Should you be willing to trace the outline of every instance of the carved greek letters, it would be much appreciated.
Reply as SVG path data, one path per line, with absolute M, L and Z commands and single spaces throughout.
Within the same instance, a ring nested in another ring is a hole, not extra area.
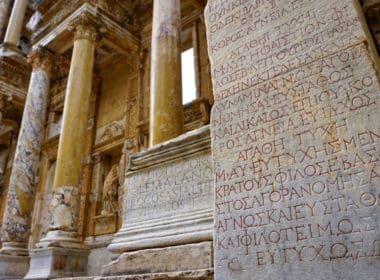
M 376 279 L 376 270 L 380 267 L 374 263 L 379 254 L 380 228 L 376 220 L 380 218 L 379 206 L 380 192 L 378 188 L 380 181 L 379 156 L 380 152 L 379 97 L 378 81 L 358 13 L 350 1 L 337 2 L 300 0 L 217 1 L 210 1 L 206 9 L 206 18 L 215 102 L 211 118 L 215 180 L 215 237 L 216 279 L 304 279 L 304 272 L 313 272 L 313 279 L 354 279 L 360 276 L 352 268 L 357 264 L 365 267 L 370 279 Z M 237 262 L 244 276 L 228 265 L 233 262 L 235 269 Z M 339 275 L 333 270 L 333 265 L 344 271 Z

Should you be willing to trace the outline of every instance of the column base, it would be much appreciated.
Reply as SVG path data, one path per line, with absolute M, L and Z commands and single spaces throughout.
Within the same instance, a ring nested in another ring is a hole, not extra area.
M 77 232 L 73 232 L 60 230 L 53 230 L 48 232 L 46 236 L 47 237 L 42 238 L 40 242 L 36 244 L 37 249 L 38 248 L 43 248 L 56 247 L 72 249 L 86 250 L 88 249 L 84 243 L 83 245 L 83 243 L 78 236 Z
M 0 279 L 2 280 L 17 279 L 23 279 L 23 278 L 28 271 L 29 267 L 29 256 L 23 256 L 11 255 L 0 253 Z
M 50 247 L 52 248 L 37 249 L 30 251 L 30 268 L 24 279 L 47 279 L 69 277 L 76 277 L 85 276 L 87 271 L 87 261 L 89 250 L 60 248 L 56 247 Z
M 5 42 L 0 45 L 0 56 L 10 56 L 18 58 L 25 60 L 25 56 L 17 46 L 11 43 L 10 43 Z
M 0 254 L 3 255 L 23 256 L 28 256 L 29 254 L 29 252 L 27 248 L 27 244 L 26 243 L 10 242 L 3 242 L 2 246 L 0 250 Z

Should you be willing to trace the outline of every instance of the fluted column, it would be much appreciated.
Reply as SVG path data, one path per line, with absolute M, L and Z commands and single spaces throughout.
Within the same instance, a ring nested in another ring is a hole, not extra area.
M 3 244 L 2 245 L 1 253 L 8 253 L 27 254 L 27 244 L 30 231 L 30 219 L 33 208 L 34 188 L 35 180 L 37 175 L 41 146 L 43 139 L 46 116 L 46 112 L 50 80 L 51 58 L 51 54 L 45 49 L 39 48 L 31 53 L 28 59 L 33 67 L 20 130 L 9 183 L 6 206 L 2 226 L 3 230 L 2 237 Z
M 180 135 L 183 131 L 183 112 L 181 86 L 181 48 L 180 44 L 181 22 L 181 7 L 180 0 L 155 0 L 153 13 L 152 36 L 151 82 L 150 107 L 150 136 L 149 145 L 152 146 Z
M 80 191 L 79 187 L 82 171 L 82 166 L 84 157 L 87 121 L 88 119 L 93 72 L 95 43 L 99 36 L 100 29 L 95 20 L 89 14 L 85 13 L 69 26 L 74 33 L 74 43 L 66 93 L 64 106 L 62 127 L 59 141 L 55 175 L 53 185 L 54 191 L 53 198 L 50 205 L 51 223 L 47 235 L 39 244 L 40 247 L 51 247 L 49 246 L 72 248 L 82 248 L 82 243 L 77 239 Z
M 0 42 L 2 42 L 3 41 L 7 26 L 9 18 L 9 12 L 11 8 L 11 0 L 0 0 Z
M 4 41 L 5 44 L 9 46 L 16 46 L 20 36 L 23 25 L 23 23 L 27 6 L 27 0 L 15 0 L 12 10 L 5 36 Z

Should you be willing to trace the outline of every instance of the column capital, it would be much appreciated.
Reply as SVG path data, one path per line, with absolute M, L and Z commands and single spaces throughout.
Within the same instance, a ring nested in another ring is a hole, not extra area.
M 43 47 L 40 46 L 30 52 L 27 59 L 27 62 L 32 65 L 33 70 L 37 69 L 41 69 L 50 74 L 51 72 L 53 57 L 53 53 L 47 49 Z
M 99 19 L 96 19 L 96 17 L 87 12 L 84 12 L 70 23 L 68 27 L 68 30 L 74 32 L 74 40 L 83 39 L 91 40 L 91 41 L 95 42 L 99 40 L 100 40 L 102 32 L 104 34 L 106 30 L 104 26 L 102 26 L 100 22 L 99 24 Z

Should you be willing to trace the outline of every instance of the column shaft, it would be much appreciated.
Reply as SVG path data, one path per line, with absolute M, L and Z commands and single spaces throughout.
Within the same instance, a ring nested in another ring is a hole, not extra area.
M 11 15 L 9 21 L 7 29 L 4 40 L 4 43 L 9 43 L 12 45 L 17 45 L 17 43 L 19 39 L 23 25 L 23 23 L 27 6 L 27 0 L 15 0 Z
M 85 152 L 86 136 L 88 121 L 93 72 L 95 46 L 95 42 L 99 36 L 99 30 L 95 20 L 89 14 L 83 14 L 71 25 L 70 29 L 74 32 L 74 44 L 65 99 L 61 132 L 59 142 L 55 173 L 53 186 L 54 190 L 53 198 L 50 205 L 50 211 L 52 219 L 50 227 L 46 237 L 42 239 L 38 246 L 42 247 L 57 246 L 76 248 L 82 248 L 82 244 L 77 237 L 79 209 L 79 189 Z
M 85 39 L 75 40 L 69 75 L 63 114 L 62 131 L 60 139 L 57 160 L 57 165 L 54 182 L 54 187 L 69 186 L 73 186 L 78 187 L 81 174 L 81 169 L 82 165 L 88 115 L 92 82 L 92 76 L 94 57 L 94 43 Z
M 43 139 L 50 79 L 50 56 L 47 51 L 39 50 L 30 55 L 29 59 L 33 66 L 30 83 L 27 96 L 20 130 L 8 189 L 6 205 L 3 221 L 3 231 L 2 238 L 3 244 L 1 252 L 16 251 L 26 251 L 28 239 L 30 231 L 30 219 L 33 208 L 34 188 L 35 181 L 37 174 L 41 147 Z
M 11 8 L 11 0 L 0 0 L 0 42 L 2 42 L 6 31 L 9 18 L 9 12 Z
M 154 0 L 152 35 L 151 83 L 150 120 L 150 136 L 149 145 L 152 146 L 180 135 L 183 131 L 183 115 L 181 79 L 181 48 L 180 44 L 181 22 L 181 15 L 180 0 Z

